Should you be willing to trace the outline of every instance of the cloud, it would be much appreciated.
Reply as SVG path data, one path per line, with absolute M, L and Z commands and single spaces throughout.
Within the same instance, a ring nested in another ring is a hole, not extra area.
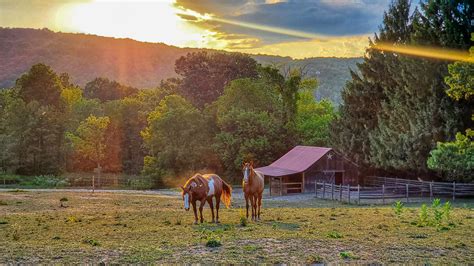
M 330 38 L 324 41 L 315 40 L 303 41 L 283 42 L 244 49 L 237 49 L 238 51 L 246 53 L 288 56 L 299 59 L 314 57 L 359 57 L 363 55 L 368 44 L 368 39 L 370 35 L 359 35 L 361 36 L 339 37 Z
M 389 0 L 267 0 L 231 0 L 227 1 L 211 0 L 196 1 L 192 0 L 177 0 L 175 5 L 186 9 L 190 9 L 203 14 L 211 14 L 221 20 L 212 24 L 212 29 L 224 33 L 249 36 L 262 39 L 261 44 L 268 44 L 295 41 L 301 41 L 309 38 L 268 31 L 253 27 L 246 27 L 245 24 L 261 25 L 267 27 L 278 28 L 287 30 L 304 32 L 315 35 L 342 36 L 350 36 L 374 33 L 381 22 L 383 11 L 388 5 Z M 236 23 L 225 23 L 225 21 L 242 22 L 240 26 Z

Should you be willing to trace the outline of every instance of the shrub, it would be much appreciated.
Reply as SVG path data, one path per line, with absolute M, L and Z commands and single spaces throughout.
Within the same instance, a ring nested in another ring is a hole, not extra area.
M 208 236 L 206 244 L 206 247 L 212 247 L 212 248 L 221 246 L 221 242 L 219 237 L 218 237 L 213 234 L 212 234 Z
M 47 188 L 56 187 L 64 187 L 69 185 L 69 182 L 65 179 L 64 178 L 50 175 L 42 175 L 40 176 L 36 176 L 33 181 L 32 184 L 34 186 Z

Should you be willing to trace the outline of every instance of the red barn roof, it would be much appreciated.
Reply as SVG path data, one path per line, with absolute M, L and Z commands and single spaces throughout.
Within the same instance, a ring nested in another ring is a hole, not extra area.
M 269 176 L 280 176 L 293 174 L 303 172 L 305 171 L 326 154 L 333 149 L 324 147 L 303 146 L 297 146 L 291 150 L 280 158 L 268 166 L 257 168 L 255 170 Z

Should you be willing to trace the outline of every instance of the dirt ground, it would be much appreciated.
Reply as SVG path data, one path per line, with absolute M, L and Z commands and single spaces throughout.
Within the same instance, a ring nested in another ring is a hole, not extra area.
M 241 193 L 236 189 L 233 194 L 234 199 L 231 209 L 220 208 L 221 223 L 217 225 L 208 223 L 193 225 L 193 212 L 184 212 L 178 190 L 144 191 L 106 191 L 92 193 L 86 190 L 0 190 L 0 263 L 258 263 L 422 263 L 461 263 L 468 264 L 474 262 L 474 211 L 472 202 L 458 202 L 451 208 L 449 218 L 444 218 L 436 225 L 432 222 L 420 224 L 420 203 L 414 203 L 402 208 L 401 215 L 396 215 L 392 206 L 359 206 L 318 199 L 311 195 L 264 198 L 261 222 L 256 223 L 244 220 L 245 211 Z M 435 210 L 429 207 L 426 218 L 430 221 L 435 219 Z M 206 221 L 210 221 L 210 210 L 206 208 L 204 213 Z M 59 207 L 62 198 L 66 207 Z

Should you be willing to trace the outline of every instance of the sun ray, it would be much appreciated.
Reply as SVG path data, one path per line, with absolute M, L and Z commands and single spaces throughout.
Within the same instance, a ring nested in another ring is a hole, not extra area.
M 427 47 L 418 46 L 410 45 L 396 45 L 389 43 L 378 43 L 371 48 L 378 50 L 397 53 L 415 56 L 429 58 L 446 60 L 455 61 L 460 61 L 474 63 L 474 57 L 471 57 L 467 51 L 463 51 L 452 49 L 443 48 Z

